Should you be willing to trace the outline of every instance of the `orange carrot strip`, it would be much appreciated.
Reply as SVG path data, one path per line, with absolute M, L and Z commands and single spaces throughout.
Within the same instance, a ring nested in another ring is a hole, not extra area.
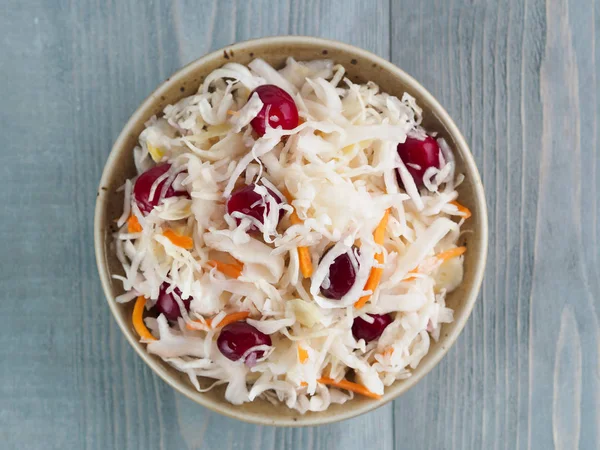
M 303 364 L 307 361 L 309 356 L 307 350 L 298 345 L 297 349 L 298 355 L 299 360 L 301 364 Z
M 385 234 L 390 212 L 390 209 L 388 209 L 374 231 L 373 235 L 375 243 L 379 245 L 383 245 Z M 381 280 L 383 272 L 383 268 L 379 267 L 373 267 L 363 290 L 369 290 L 374 292 Z M 369 295 L 362 296 L 354 305 L 357 309 L 361 309 L 369 300 L 372 294 L 367 294 Z M 378 265 L 384 264 L 384 255 L 382 251 L 381 253 L 376 253 L 375 258 Z
M 463 214 L 462 218 L 466 219 L 470 218 L 472 215 L 471 211 L 468 208 L 456 201 L 453 201 L 449 203 L 457 207 L 458 211 L 462 213 Z
M 131 233 L 138 233 L 142 231 L 142 227 L 137 218 L 133 213 L 128 219 L 127 223 L 128 225 L 128 232 Z
M 466 247 L 462 246 L 460 247 L 456 247 L 440 253 L 434 256 L 433 258 L 439 260 L 440 262 L 444 262 L 455 257 L 460 256 L 466 252 Z M 410 281 L 417 278 L 411 275 L 420 273 L 419 267 L 417 267 L 408 272 L 407 277 L 405 277 L 403 281 Z
M 216 327 L 219 328 L 225 327 L 227 325 L 239 321 L 244 320 L 249 317 L 250 313 L 247 311 L 241 311 L 239 312 L 231 313 L 227 315 L 222 319 L 218 323 Z M 207 319 L 206 322 L 209 327 L 213 328 L 212 323 L 212 319 Z
M 303 223 L 302 219 L 300 219 L 295 210 L 295 208 L 290 215 L 290 220 L 294 225 L 301 224 Z M 290 206 L 294 199 L 293 198 L 289 192 L 285 188 L 282 192 Z
M 301 224 L 303 223 L 302 219 L 300 219 L 295 210 L 290 214 L 290 221 L 295 225 Z
M 408 276 L 404 278 L 403 281 L 411 281 L 415 279 L 416 279 L 416 277 L 411 275 L 417 274 L 419 273 L 419 269 L 417 268 L 410 270 L 407 275 Z
M 382 245 L 384 241 L 385 236 L 385 232 L 387 225 L 390 213 L 390 209 L 387 209 L 384 214 L 380 222 L 374 231 L 373 235 L 375 243 Z
M 383 269 L 379 267 L 375 267 L 371 269 L 371 272 L 365 286 L 364 290 L 369 290 L 374 292 L 376 288 L 379 284 L 383 273 Z M 372 294 L 367 295 L 363 296 L 354 304 L 355 308 L 359 309 L 363 308 L 370 298 L 371 298 Z M 384 263 L 384 257 L 383 253 L 379 253 L 375 255 L 375 259 L 379 265 Z
M 379 352 L 379 356 L 384 357 L 392 355 L 394 351 L 394 348 L 392 347 L 386 347 L 380 354 Z
M 320 383 L 336 387 L 354 392 L 368 397 L 376 399 L 380 399 L 381 395 L 372 392 L 362 385 L 344 380 L 337 382 L 330 378 L 324 377 L 317 380 Z
M 304 381 L 302 381 L 301 383 L 300 381 L 300 386 L 304 387 L 308 386 L 308 383 Z
M 136 331 L 140 337 L 146 340 L 157 340 L 150 332 L 145 325 L 143 318 L 144 309 L 146 301 L 145 296 L 139 296 L 136 301 L 133 311 L 132 316 L 132 320 L 133 326 Z
M 312 274 L 313 270 L 312 261 L 309 249 L 304 246 L 302 246 L 297 249 L 298 250 L 299 264 L 301 272 L 304 278 L 310 278 Z
M 225 263 L 220 261 L 214 260 L 209 260 L 207 263 L 213 267 L 216 267 L 218 271 L 232 278 L 238 278 L 242 275 L 243 265 Z
M 186 325 L 186 329 L 190 330 L 191 331 L 199 331 L 201 330 L 206 331 L 211 328 L 210 327 L 206 328 L 198 328 L 188 323 Z M 201 321 L 197 320 L 193 320 L 192 322 L 196 323 L 201 326 L 206 326 L 206 324 Z
M 218 323 L 216 327 L 212 327 L 212 319 L 210 318 L 205 320 L 206 324 L 209 328 L 221 328 L 231 323 L 239 321 L 244 320 L 249 317 L 250 313 L 246 311 L 237 312 L 231 313 L 227 315 Z M 185 327 L 190 330 L 196 330 L 198 329 L 189 324 Z M 202 321 L 193 321 L 199 324 L 203 325 Z
M 239 111 L 227 110 L 226 113 L 228 115 L 235 116 L 239 115 Z
M 187 250 L 190 250 L 195 246 L 192 238 L 188 236 L 181 235 L 174 232 L 173 230 L 168 229 L 163 232 L 163 236 L 167 237 L 174 245 L 178 246 Z
M 460 247 L 456 247 L 440 253 L 435 256 L 438 259 L 442 261 L 446 261 L 455 257 L 456 257 L 460 256 L 466 252 L 466 247 L 462 246 Z
M 393 354 L 394 350 L 394 348 L 392 347 L 388 347 L 382 352 L 382 356 L 387 356 Z
M 232 263 L 230 263 L 241 270 L 239 271 L 242 271 L 244 267 L 244 264 L 240 261 L 232 257 L 230 258 L 232 258 L 234 262 Z
M 304 278 L 310 278 L 313 272 L 313 268 L 311 256 L 308 247 L 302 246 L 297 248 L 300 270 Z M 290 221 L 295 225 L 304 223 L 299 217 L 295 210 L 290 214 Z M 287 200 L 290 205 L 292 204 L 293 198 L 287 190 L 284 190 L 283 193 Z

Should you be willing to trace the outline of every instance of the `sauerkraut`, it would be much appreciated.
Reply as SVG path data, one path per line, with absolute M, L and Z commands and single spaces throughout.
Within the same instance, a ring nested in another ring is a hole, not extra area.
M 112 276 L 122 281 L 124 292 L 116 302 L 138 301 L 139 306 L 131 319 L 148 351 L 189 376 L 190 381 L 200 392 L 225 383 L 227 400 L 235 405 L 261 398 L 303 412 L 326 410 L 331 403 L 345 403 L 357 393 L 377 398 L 396 380 L 407 378 L 439 337 L 441 326 L 454 320 L 444 298 L 462 282 L 464 248 L 458 246 L 461 225 L 470 213 L 457 200 L 456 186 L 463 178 L 457 173 L 451 148 L 431 130 L 421 128 L 422 111 L 410 94 L 398 98 L 381 91 L 375 83 L 355 84 L 347 78 L 345 68 L 329 60 L 299 61 L 290 58 L 279 71 L 258 58 L 246 66 L 230 62 L 210 74 L 195 94 L 166 107 L 161 116 L 149 119 L 132 154 L 138 174 L 123 185 L 124 206 L 114 238 L 115 250 L 124 271 Z M 400 153 L 407 140 L 429 142 L 433 149 L 434 165 L 425 168 Z M 293 103 L 297 112 L 283 111 Z

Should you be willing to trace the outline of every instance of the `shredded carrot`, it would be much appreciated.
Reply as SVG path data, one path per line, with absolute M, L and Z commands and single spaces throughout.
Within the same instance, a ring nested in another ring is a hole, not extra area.
M 172 230 L 168 229 L 162 233 L 166 237 L 175 245 L 188 250 L 192 249 L 194 245 L 193 240 L 191 237 L 178 234 Z
M 297 249 L 299 261 L 300 270 L 304 278 L 310 278 L 313 272 L 313 268 L 311 256 L 308 247 L 303 246 L 299 246 Z M 295 225 L 304 223 L 299 217 L 295 210 L 290 214 L 290 221 Z M 289 204 L 291 205 L 293 198 L 287 190 L 284 190 L 283 192 Z
M 128 232 L 131 233 L 138 233 L 142 231 L 142 228 L 137 218 L 133 213 L 128 219 L 127 223 L 128 225 Z
M 150 332 L 145 325 L 143 318 L 144 309 L 146 301 L 145 296 L 139 296 L 136 301 L 133 311 L 132 316 L 132 321 L 134 328 L 140 337 L 146 340 L 157 340 Z
M 382 356 L 387 356 L 393 354 L 394 350 L 394 348 L 392 347 L 388 347 L 382 352 Z
M 462 213 L 463 214 L 462 218 L 466 219 L 470 218 L 472 215 L 471 211 L 468 208 L 456 201 L 453 201 L 449 203 L 457 207 L 458 211 Z
M 410 270 L 407 275 L 408 276 L 404 278 L 403 281 L 411 281 L 415 279 L 416 279 L 416 277 L 412 275 L 414 275 L 419 273 L 419 269 L 417 268 Z
M 383 273 L 383 269 L 379 267 L 373 267 L 365 286 L 364 290 L 368 290 L 374 292 L 376 288 L 379 284 Z M 372 294 L 362 296 L 354 305 L 358 310 L 365 306 Z M 382 252 L 375 255 L 375 259 L 378 265 L 383 264 L 384 260 L 384 256 Z
M 232 323 L 239 321 L 244 320 L 249 317 L 250 313 L 247 311 L 239 311 L 241 312 L 236 312 L 228 314 L 219 321 L 216 327 L 212 326 L 212 319 L 210 318 L 205 320 L 206 325 L 210 328 L 221 328 Z M 185 327 L 190 330 L 196 330 L 198 329 L 189 324 Z M 200 321 L 193 321 L 199 324 L 204 324 Z
M 290 215 L 290 220 L 294 225 L 301 224 L 303 223 L 302 219 L 300 219 L 295 210 L 295 208 Z M 287 189 L 284 189 L 282 193 L 283 193 L 288 203 L 291 205 L 294 199 L 291 195 Z
M 235 267 L 236 266 L 241 270 L 243 270 L 244 266 L 244 264 L 243 263 L 232 256 L 231 255 L 231 260 L 232 258 L 234 262 L 232 263 Z
M 392 355 L 394 351 L 394 348 L 392 347 L 386 347 L 382 352 L 378 354 L 379 356 L 384 357 Z
M 383 272 L 383 268 L 379 267 L 373 267 L 363 290 L 374 292 L 381 280 Z M 390 209 L 388 209 L 374 231 L 373 236 L 375 243 L 379 245 L 383 244 L 390 211 Z M 361 309 L 369 300 L 372 294 L 367 294 L 369 295 L 362 296 L 354 305 L 357 309 Z M 375 255 L 375 259 L 378 265 L 384 264 L 384 254 L 382 252 Z
M 302 219 L 300 219 L 295 210 L 290 214 L 290 221 L 295 225 L 301 224 L 303 223 Z
M 462 246 L 460 247 L 456 247 L 440 253 L 435 256 L 438 260 L 445 261 L 460 256 L 466 252 L 466 247 Z
M 382 245 L 384 241 L 385 233 L 390 213 L 390 209 L 387 209 L 384 214 L 380 222 L 374 231 L 373 235 L 375 243 Z
M 232 278 L 238 278 L 242 275 L 243 265 L 239 264 L 231 263 L 225 263 L 220 261 L 214 260 L 209 260 L 208 263 L 210 265 L 217 268 L 218 271 Z
M 466 247 L 462 246 L 460 247 L 456 247 L 440 253 L 434 256 L 433 258 L 441 262 L 444 262 L 450 259 L 460 256 L 466 252 Z M 420 273 L 420 269 L 421 268 L 417 267 L 408 272 L 407 277 L 405 277 L 403 281 L 410 281 L 417 278 L 411 275 Z
M 300 381 L 300 386 L 305 387 L 309 386 L 308 385 L 308 383 L 304 381 L 302 381 L 301 383 Z
M 343 389 L 351 391 L 368 397 L 376 399 L 380 399 L 381 395 L 372 392 L 362 385 L 344 380 L 337 382 L 330 378 L 324 377 L 317 380 L 320 383 L 337 387 Z
M 232 323 L 239 321 L 244 320 L 249 317 L 250 313 L 247 311 L 241 311 L 239 312 L 231 313 L 227 315 L 217 323 L 216 328 L 221 328 Z M 212 323 L 212 319 L 207 319 L 206 322 L 209 327 L 213 328 Z
M 310 252 L 308 247 L 302 246 L 297 248 L 298 252 L 299 262 L 300 269 L 304 278 L 310 278 L 312 274 L 313 270 L 312 262 Z
M 298 345 L 297 349 L 298 355 L 299 360 L 301 364 L 303 364 L 307 361 L 309 356 L 307 350 Z
M 227 110 L 226 113 L 228 115 L 235 116 L 239 115 L 239 111 Z

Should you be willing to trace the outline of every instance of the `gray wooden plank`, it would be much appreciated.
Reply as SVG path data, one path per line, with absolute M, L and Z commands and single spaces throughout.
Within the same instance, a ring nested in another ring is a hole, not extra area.
M 593 55 L 594 47 L 582 40 L 575 43 L 572 36 L 594 36 L 594 22 L 589 12 L 595 5 L 591 2 L 583 3 L 564 0 L 546 4 L 547 35 L 544 60 L 541 69 L 541 89 L 544 123 L 542 146 L 543 162 L 537 215 L 546 219 L 538 222 L 535 245 L 536 264 L 533 271 L 532 316 L 539 321 L 532 326 L 534 355 L 548 353 L 551 358 L 533 358 L 533 375 L 551 369 L 554 382 L 532 389 L 532 404 L 539 408 L 552 408 L 552 421 L 533 421 L 532 435 L 539 434 L 551 425 L 553 441 L 557 448 L 566 448 L 577 442 L 584 448 L 600 445 L 598 440 L 600 371 L 600 333 L 599 318 L 600 306 L 598 278 L 589 276 L 598 271 L 597 258 L 600 251 L 597 247 L 591 252 L 583 251 L 597 234 L 597 217 L 593 203 L 597 196 L 596 163 L 600 160 L 598 150 L 590 152 L 595 136 L 596 115 L 584 116 L 585 112 L 597 107 L 595 88 L 588 83 L 595 78 L 596 66 L 582 60 Z M 563 294 L 556 298 L 554 310 L 547 308 L 546 297 L 557 292 Z M 589 189 L 591 183 L 594 196 L 585 201 L 582 192 Z M 547 244 L 559 239 L 561 255 L 557 257 L 554 246 Z M 548 341 L 554 344 L 548 352 Z
M 96 186 L 110 147 L 127 118 L 154 87 L 180 66 L 210 51 L 235 41 L 266 35 L 295 33 L 327 36 L 348 41 L 388 57 L 389 40 L 388 1 L 378 0 L 375 8 L 358 1 L 342 2 L 303 1 L 290 2 L 140 1 L 10 1 L 0 24 L 5 32 L 0 56 L 2 77 L 10 82 L 0 86 L 5 105 L 0 113 L 5 144 L 0 150 L 4 160 L 0 172 L 8 186 L 3 192 L 3 219 L 0 223 L 0 244 L 3 255 L 11 255 L 11 261 L 3 261 L 0 275 L 5 292 L 0 311 L 8 321 L 2 335 L 0 405 L 0 436 L 4 448 L 343 448 L 367 447 L 375 442 L 380 448 L 393 448 L 391 404 L 372 414 L 344 423 L 316 429 L 282 430 L 240 424 L 210 412 L 178 395 L 152 373 L 128 346 L 111 318 L 98 282 L 92 248 L 92 220 Z
M 488 268 L 480 299 L 462 336 L 448 356 L 424 381 L 395 403 L 396 448 L 494 448 L 598 448 L 599 399 L 598 252 L 598 149 L 597 54 L 593 42 L 598 39 L 594 25 L 598 19 L 597 2 L 531 1 L 425 2 L 404 16 L 412 2 L 393 2 L 392 60 L 417 78 L 441 100 L 471 143 L 486 189 L 491 229 Z
M 75 177 L 68 160 L 64 158 L 64 118 L 70 116 L 70 104 L 61 94 L 63 64 L 64 37 L 55 27 L 61 22 L 60 11 L 44 11 L 44 16 L 31 14 L 26 8 L 14 7 L 0 18 L 2 29 L 2 96 L 4 105 L 0 114 L 3 138 L 1 176 L 7 187 L 2 190 L 2 219 L 0 223 L 0 246 L 3 259 L 0 280 L 3 290 L 0 312 L 5 325 L 1 332 L 0 369 L 0 439 L 6 448 L 17 448 L 28 442 L 43 442 L 47 437 L 48 427 L 41 426 L 54 411 L 60 411 L 55 418 L 55 447 L 76 447 L 82 444 L 80 434 L 68 427 L 76 428 L 81 403 L 77 392 L 71 388 L 77 383 L 77 373 L 62 369 L 76 365 L 81 354 L 77 347 L 81 339 L 80 308 L 69 308 L 64 300 L 73 301 L 79 297 L 79 289 L 69 281 L 80 257 L 77 251 L 79 223 L 72 218 L 68 222 L 63 215 L 70 212 L 73 199 L 72 185 Z M 53 79 L 55 90 L 48 87 L 47 78 Z

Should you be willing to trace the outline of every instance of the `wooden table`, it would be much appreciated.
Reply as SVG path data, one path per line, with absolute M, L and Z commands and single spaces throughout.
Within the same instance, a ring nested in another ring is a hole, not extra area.
M 260 0 L 248 1 L 146 0 L 78 1 L 5 0 L 0 17 L 0 107 L 1 251 L 0 449 L 342 449 L 600 449 L 600 267 L 599 263 L 600 115 L 600 3 L 592 0 L 397 0 Z M 287 34 L 315 35 L 346 41 L 386 57 L 421 81 L 446 107 L 470 143 L 486 187 L 491 229 L 488 267 L 479 302 L 458 342 L 432 373 L 403 397 L 367 415 L 334 425 L 304 429 L 278 429 L 244 424 L 216 415 L 177 394 L 152 373 L 124 340 L 108 310 L 95 269 L 92 222 L 97 183 L 112 144 L 126 120 L 142 100 L 173 71 L 209 51 L 246 38 Z

